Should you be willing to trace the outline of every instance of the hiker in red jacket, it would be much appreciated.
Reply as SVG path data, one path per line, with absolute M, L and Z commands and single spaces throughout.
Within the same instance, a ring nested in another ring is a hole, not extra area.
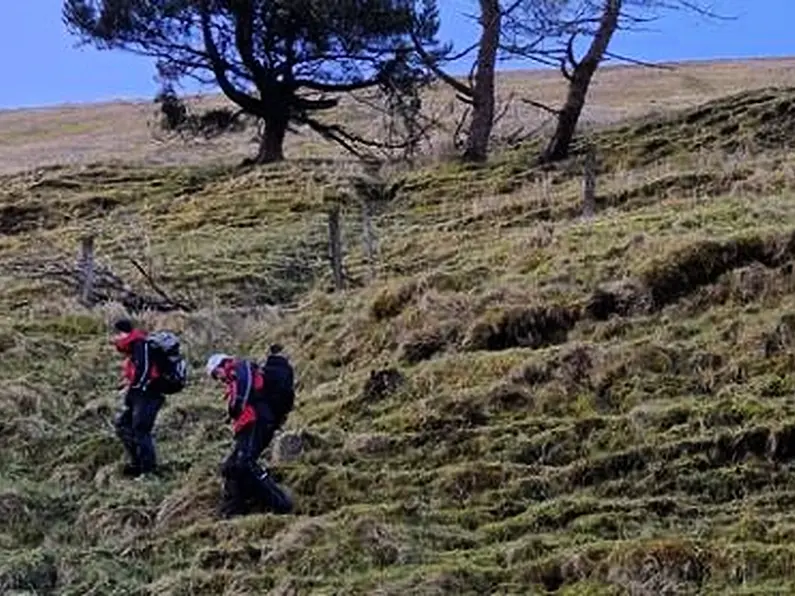
M 224 479 L 223 500 L 219 510 L 220 515 L 224 517 L 247 513 L 250 500 L 266 506 L 276 513 L 289 513 L 293 506 L 289 498 L 257 461 L 292 408 L 294 397 L 292 368 L 286 358 L 272 351 L 264 366 L 260 367 L 256 363 L 224 354 L 214 354 L 207 360 L 206 371 L 208 376 L 225 384 L 228 415 L 233 424 L 234 449 L 222 464 L 221 473 Z
M 122 443 L 129 459 L 123 470 L 125 476 L 135 477 L 156 471 L 156 453 L 152 433 L 156 417 L 164 401 L 164 397 L 157 387 L 157 382 L 160 372 L 152 356 L 146 333 L 140 329 L 134 328 L 130 320 L 121 318 L 114 323 L 114 343 L 117 350 L 125 356 L 122 368 L 125 384 L 123 402 L 123 409 L 117 417 L 115 423 L 116 432 Z

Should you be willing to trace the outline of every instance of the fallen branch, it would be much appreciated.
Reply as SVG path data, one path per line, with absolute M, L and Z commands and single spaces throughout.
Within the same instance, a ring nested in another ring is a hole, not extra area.
M 113 302 L 121 303 L 130 313 L 139 313 L 145 311 L 167 312 L 178 311 L 190 312 L 196 310 L 196 306 L 190 301 L 171 298 L 151 281 L 150 276 L 144 274 L 150 284 L 158 295 L 154 296 L 135 290 L 120 277 L 107 267 L 95 266 L 93 284 L 90 298 L 92 305 Z M 79 265 L 71 266 L 58 257 L 49 259 L 16 261 L 4 264 L 3 270 L 17 276 L 35 280 L 52 280 L 65 286 L 77 295 L 83 286 L 83 272 Z M 140 265 L 135 264 L 137 269 L 142 270 Z
M 165 303 L 175 305 L 178 310 L 188 311 L 195 310 L 195 305 L 186 304 L 179 300 L 172 299 L 154 280 L 151 274 L 146 271 L 135 259 L 131 258 L 129 259 L 132 264 L 141 274 L 146 280 L 152 289 L 162 298 Z

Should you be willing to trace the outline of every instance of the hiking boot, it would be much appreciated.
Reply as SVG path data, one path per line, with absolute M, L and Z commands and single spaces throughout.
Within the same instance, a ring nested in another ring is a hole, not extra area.
M 216 510 L 216 514 L 219 519 L 229 520 L 235 517 L 247 515 L 248 513 L 248 508 L 242 504 L 238 502 L 225 501 L 220 504 Z
M 141 470 L 139 466 L 135 464 L 131 464 L 127 463 L 129 464 L 125 464 L 122 470 L 122 476 L 130 478 L 138 478 L 141 474 Z

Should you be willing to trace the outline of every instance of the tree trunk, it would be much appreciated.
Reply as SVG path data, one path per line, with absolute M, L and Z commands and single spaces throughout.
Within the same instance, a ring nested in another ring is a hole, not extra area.
M 269 117 L 264 119 L 264 128 L 259 147 L 258 153 L 256 159 L 256 164 L 265 164 L 277 162 L 284 160 L 284 153 L 283 148 L 290 117 L 286 115 L 274 117 Z
M 478 162 L 487 160 L 489 142 L 494 122 L 495 102 L 495 73 L 496 59 L 500 36 L 501 18 L 499 0 L 480 0 L 482 33 L 479 45 L 475 76 L 472 91 L 473 112 L 464 155 L 465 160 Z
M 570 77 L 566 101 L 558 116 L 556 129 L 541 158 L 542 162 L 548 163 L 562 160 L 568 157 L 571 144 L 586 98 L 590 83 L 617 27 L 621 8 L 622 0 L 605 0 L 603 12 L 598 29 L 587 52 L 581 61 L 574 64 Z

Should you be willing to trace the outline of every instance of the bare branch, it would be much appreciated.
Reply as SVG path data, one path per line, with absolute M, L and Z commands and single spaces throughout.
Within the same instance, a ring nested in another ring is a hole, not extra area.
M 414 48 L 426 66 L 440 79 L 455 90 L 458 93 L 465 96 L 472 96 L 472 88 L 459 81 L 454 77 L 446 72 L 439 66 L 437 61 L 424 47 L 422 43 L 413 32 L 411 36 Z
M 183 304 L 178 300 L 176 300 L 169 296 L 154 280 L 152 274 L 148 272 L 134 259 L 130 258 L 131 263 L 145 279 L 153 290 L 161 297 L 166 304 L 172 304 L 179 310 L 188 311 L 192 310 L 192 306 Z
M 460 141 L 459 141 L 462 131 L 469 116 L 470 108 L 466 108 L 463 113 L 456 126 L 453 132 L 452 139 L 457 148 L 460 144 Z
M 511 92 L 505 102 L 501 110 L 496 114 L 493 120 L 493 125 L 495 126 L 504 118 L 508 111 L 515 96 L 514 92 Z
M 552 108 L 540 102 L 527 98 L 520 98 L 520 102 L 521 101 L 526 104 L 540 109 L 554 115 L 558 115 L 560 112 L 560 110 Z
M 617 60 L 640 66 L 661 70 L 674 71 L 675 67 L 669 65 L 653 63 L 631 58 L 613 53 L 609 51 L 605 51 L 604 55 Z

